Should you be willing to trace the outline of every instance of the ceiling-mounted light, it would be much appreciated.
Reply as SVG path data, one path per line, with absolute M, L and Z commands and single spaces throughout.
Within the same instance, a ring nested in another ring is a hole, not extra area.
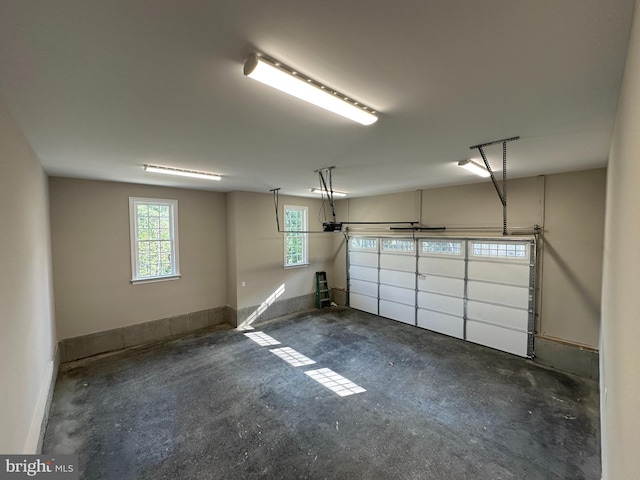
M 196 178 L 219 181 L 222 178 L 221 175 L 209 172 L 200 171 L 163 166 L 155 165 L 144 165 L 145 171 L 149 172 Z
M 364 125 L 369 125 L 374 123 L 378 120 L 375 111 L 292 69 L 278 62 L 253 54 L 246 62 L 244 66 L 244 75 L 303 100 Z
M 485 166 L 479 164 L 469 159 L 461 160 L 457 165 L 471 172 L 482 177 L 489 177 L 490 175 L 489 171 L 487 170 Z
M 309 190 L 313 193 L 325 195 L 329 195 L 330 192 L 327 191 L 323 189 L 317 188 L 312 188 Z M 333 196 L 343 197 L 347 194 L 343 192 L 333 191 Z

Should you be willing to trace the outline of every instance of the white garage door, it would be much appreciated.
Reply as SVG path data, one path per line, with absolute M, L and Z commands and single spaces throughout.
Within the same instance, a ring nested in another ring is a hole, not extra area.
M 379 315 L 395 320 L 414 325 L 416 320 L 416 271 L 415 240 L 409 239 L 381 238 L 380 254 L 379 287 Z
M 379 279 L 378 275 L 379 265 L 378 238 L 361 238 L 350 238 L 349 245 L 348 261 L 349 287 L 349 303 L 351 307 L 378 315 L 378 299 Z
M 349 243 L 348 267 L 349 277 L 349 304 L 354 308 L 522 356 L 531 356 L 533 349 L 535 239 L 504 241 L 500 239 L 420 238 L 416 240 L 411 239 L 372 237 L 351 237 Z
M 417 326 L 459 338 L 464 338 L 465 270 L 465 242 L 461 240 L 419 239 L 418 269 L 418 313 Z
M 469 240 L 467 284 L 467 317 L 466 338 L 470 341 L 522 356 L 527 356 L 529 348 L 530 313 L 533 303 L 533 290 L 529 291 L 533 281 L 530 246 L 523 242 L 499 242 L 492 240 Z

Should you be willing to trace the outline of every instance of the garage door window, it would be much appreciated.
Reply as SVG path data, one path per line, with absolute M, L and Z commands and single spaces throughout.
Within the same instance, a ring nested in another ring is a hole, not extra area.
M 421 252 L 429 254 L 457 255 L 462 255 L 462 242 L 456 241 L 423 240 L 421 243 Z
M 397 239 L 383 239 L 382 244 L 382 250 L 386 252 L 393 252 L 412 253 L 415 251 L 414 248 L 415 243 L 413 240 Z
M 378 246 L 376 238 L 363 238 L 351 238 L 350 247 L 353 250 L 377 251 Z
M 522 244 L 514 244 L 503 242 L 498 243 L 486 242 L 473 242 L 472 247 L 472 255 L 477 256 L 492 257 L 515 258 L 523 259 L 527 258 L 527 252 L 526 245 Z

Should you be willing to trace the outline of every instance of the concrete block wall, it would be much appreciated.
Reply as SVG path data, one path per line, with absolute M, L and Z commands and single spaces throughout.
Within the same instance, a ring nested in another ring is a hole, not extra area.
M 229 325 L 229 307 L 220 307 L 156 320 L 103 331 L 91 334 L 64 339 L 59 342 L 60 363 L 64 363 L 99 354 L 186 335 L 198 331 L 220 326 Z

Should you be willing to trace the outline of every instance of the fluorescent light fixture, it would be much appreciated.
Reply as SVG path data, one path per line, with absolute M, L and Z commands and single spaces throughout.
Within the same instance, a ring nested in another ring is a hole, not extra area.
M 374 124 L 378 119 L 375 111 L 320 83 L 278 62 L 253 54 L 244 65 L 244 75 L 312 104 L 364 125 Z
M 218 174 L 213 173 L 209 172 L 199 171 L 184 169 L 173 167 L 162 166 L 156 165 L 144 165 L 144 169 L 148 172 L 166 174 L 180 176 L 219 181 L 222 177 Z
M 490 175 L 489 171 L 487 170 L 485 166 L 479 164 L 469 159 L 461 160 L 457 165 L 471 172 L 482 177 L 489 177 Z
M 327 196 L 331 193 L 323 189 L 316 188 L 312 188 L 309 190 L 313 193 L 322 194 Z M 342 192 L 333 191 L 333 195 L 335 196 L 342 197 L 346 196 L 346 193 Z

